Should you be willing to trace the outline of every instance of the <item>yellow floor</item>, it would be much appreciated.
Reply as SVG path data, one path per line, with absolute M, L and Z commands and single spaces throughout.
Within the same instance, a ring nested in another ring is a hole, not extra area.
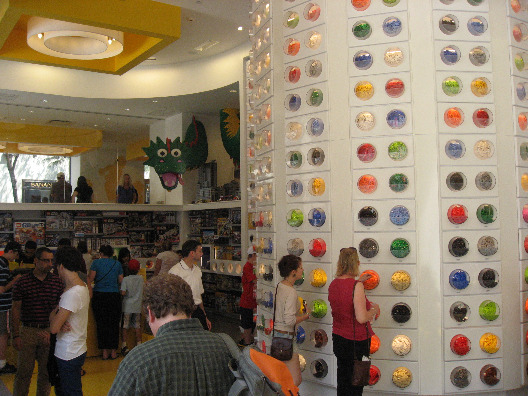
M 83 389 L 84 396 L 98 396 L 107 395 L 114 379 L 119 365 L 123 357 L 118 357 L 117 359 L 104 361 L 99 357 L 94 357 L 92 358 L 87 358 L 83 367 L 86 371 L 86 375 L 82 377 Z M 12 393 L 15 374 L 3 374 L 0 378 Z M 35 371 L 31 383 L 29 395 L 33 395 L 36 394 L 36 385 L 37 369 L 35 366 Z M 52 395 L 55 395 L 52 389 Z

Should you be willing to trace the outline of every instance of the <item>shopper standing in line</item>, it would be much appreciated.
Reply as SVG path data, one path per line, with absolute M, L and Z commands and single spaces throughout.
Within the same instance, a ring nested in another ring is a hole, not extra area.
M 139 275 L 140 265 L 139 261 L 133 259 L 128 262 L 129 275 L 124 278 L 121 284 L 121 293 L 123 297 L 122 331 L 122 335 L 121 339 L 122 343 L 121 353 L 124 357 L 129 351 L 127 345 L 127 330 L 131 328 L 135 329 L 136 346 L 142 343 L 141 321 L 141 310 L 143 293 L 144 281 L 143 276 Z
M 116 194 L 116 202 L 126 204 L 136 204 L 138 201 L 138 195 L 137 191 L 131 183 L 131 179 L 129 174 L 123 174 L 123 184 L 118 186 Z
M 51 272 L 53 265 L 53 253 L 49 248 L 41 247 L 36 250 L 35 256 L 35 267 L 33 271 L 22 276 L 13 286 L 13 307 L 12 311 L 13 341 L 14 346 L 18 353 L 18 369 L 15 377 L 13 393 L 16 396 L 26 396 L 29 392 L 29 388 L 36 360 L 38 364 L 37 395 L 50 395 L 50 385 L 47 366 L 50 343 L 50 327 L 49 318 L 50 314 L 57 305 L 65 287 L 59 276 Z
M 274 303 L 275 307 L 274 336 L 292 339 L 295 337 L 295 328 L 297 324 L 310 318 L 310 312 L 305 313 L 300 316 L 297 315 L 301 308 L 297 293 L 294 287 L 295 282 L 299 279 L 302 279 L 303 271 L 302 261 L 300 257 L 293 255 L 287 255 L 282 257 L 278 264 L 279 271 L 280 275 L 283 279 L 277 286 Z M 292 375 L 295 385 L 299 386 L 302 381 L 299 357 L 294 348 L 292 359 L 284 362 L 290 371 Z
M 83 176 L 79 176 L 77 182 L 77 186 L 74 191 L 71 198 L 71 203 L 92 203 L 93 189 L 89 186 L 85 177 Z
M 119 290 L 119 286 L 123 279 L 123 270 L 121 264 L 116 260 L 112 258 L 114 251 L 110 245 L 103 245 L 100 249 L 101 258 L 93 261 L 87 278 L 87 283 L 92 299 L 92 306 L 97 329 L 98 346 L 103 352 L 102 358 L 104 360 L 117 358 L 117 350 L 119 343 L 119 333 L 121 313 L 121 296 Z M 92 281 L 94 285 L 92 288 Z
M 119 249 L 118 257 L 118 261 L 119 261 L 122 267 L 123 271 L 123 276 L 125 277 L 129 275 L 128 264 L 131 258 L 131 253 L 129 249 L 125 247 Z
M 247 346 L 253 344 L 254 340 L 254 336 L 253 333 L 256 325 L 253 319 L 254 311 L 256 310 L 257 306 L 255 290 L 257 278 L 254 272 L 254 267 L 256 263 L 257 257 L 254 247 L 250 246 L 247 253 L 248 255 L 247 261 L 243 268 L 242 283 L 243 292 L 240 298 L 240 314 L 241 326 L 243 330 L 243 339 L 239 341 L 239 346 Z
M 334 353 L 337 359 L 337 396 L 358 396 L 363 394 L 363 386 L 352 386 L 352 376 L 355 359 L 362 361 L 363 356 L 370 357 L 370 338 L 374 335 L 370 323 L 380 312 L 379 306 L 366 298 L 362 279 L 355 279 L 359 274 L 359 258 L 356 248 L 350 247 L 341 249 L 337 265 L 336 277 L 329 286 L 328 297 L 331 307 L 333 321 L 332 336 Z
M 11 373 L 16 372 L 16 367 L 6 362 L 7 350 L 7 346 L 9 333 L 8 318 L 8 314 L 12 306 L 12 290 L 13 285 L 21 275 L 12 278 L 9 268 L 9 261 L 16 261 L 19 257 L 21 246 L 18 242 L 11 241 L 6 244 L 4 250 L 4 254 L 0 258 L 0 374 Z
M 145 286 L 143 306 L 147 314 L 148 321 L 155 338 L 136 347 L 122 360 L 108 396 L 174 395 L 191 396 L 212 396 L 227 395 L 231 386 L 235 378 L 228 367 L 231 355 L 227 346 L 221 337 L 216 334 L 203 330 L 198 320 L 189 317 L 195 309 L 195 303 L 191 289 L 187 283 L 178 276 L 163 274 L 151 279 Z
M 72 188 L 71 184 L 65 180 L 65 175 L 62 171 L 57 174 L 57 181 L 52 184 L 50 196 L 50 202 L 55 203 L 67 203 L 71 202 Z
M 205 330 L 211 330 L 211 323 L 207 317 L 204 307 L 202 297 L 204 290 L 202 280 L 202 273 L 199 266 L 202 255 L 202 246 L 197 240 L 187 240 L 182 246 L 182 253 L 183 259 L 177 264 L 172 267 L 169 272 L 171 274 L 178 275 L 190 285 L 195 305 L 195 309 L 190 317 L 199 319 L 202 325 Z
M 82 264 L 82 254 L 73 247 L 64 247 L 58 250 L 56 257 L 57 266 L 60 277 L 66 286 L 58 306 L 50 315 L 50 327 L 52 334 L 58 334 L 54 354 L 57 362 L 60 381 L 60 391 L 55 393 L 67 396 L 82 396 L 82 387 L 81 376 L 82 366 L 86 357 L 87 347 L 86 343 L 87 335 L 88 313 L 90 300 L 87 286 L 80 278 L 78 274 Z
M 154 271 L 154 276 L 165 273 L 168 273 L 170 269 L 181 261 L 182 257 L 178 254 L 172 250 L 172 243 L 169 239 L 162 242 L 162 247 L 163 251 L 157 255 L 156 260 Z
M 24 246 L 24 251 L 20 256 L 19 258 L 20 268 L 34 268 L 35 264 L 34 265 L 35 259 L 35 254 L 37 247 L 37 243 L 33 240 L 27 240 Z

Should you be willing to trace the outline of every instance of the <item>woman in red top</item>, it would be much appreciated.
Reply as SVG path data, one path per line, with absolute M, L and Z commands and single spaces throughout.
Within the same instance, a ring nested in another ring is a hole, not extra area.
M 337 266 L 336 278 L 330 284 L 328 297 L 331 307 L 333 322 L 332 336 L 334 353 L 337 359 L 337 396 L 363 395 L 363 387 L 351 386 L 354 358 L 361 361 L 363 356 L 369 356 L 370 342 L 373 333 L 370 323 L 380 312 L 377 304 L 371 302 L 366 298 L 363 284 L 361 282 L 367 279 L 355 279 L 359 274 L 359 260 L 356 248 L 351 247 L 341 249 Z
M 243 339 L 239 341 L 239 346 L 248 346 L 254 342 L 254 338 L 253 333 L 255 328 L 255 324 L 253 321 L 253 316 L 254 310 L 257 306 L 254 288 L 257 280 L 254 270 L 254 266 L 256 262 L 256 253 L 252 245 L 248 250 L 248 260 L 244 266 L 242 278 L 242 285 L 243 291 L 240 300 L 240 310 L 241 326 L 243 330 Z

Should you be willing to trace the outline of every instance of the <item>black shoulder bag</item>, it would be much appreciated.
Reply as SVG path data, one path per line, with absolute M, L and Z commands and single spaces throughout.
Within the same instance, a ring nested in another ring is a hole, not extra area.
M 353 319 L 354 339 L 354 358 L 353 362 L 352 385 L 355 386 L 365 386 L 369 385 L 370 375 L 370 371 L 371 361 L 369 356 L 367 356 L 368 360 L 358 360 L 357 358 L 355 334 L 355 323 Z M 354 296 L 354 291 L 358 282 L 358 281 L 354 284 L 352 296 Z M 369 334 L 367 324 L 365 324 L 367 331 L 367 339 Z M 354 314 L 355 316 L 355 309 Z
M 278 283 L 277 285 L 274 302 L 273 328 L 272 335 L 272 341 L 270 355 L 275 358 L 281 361 L 288 361 L 292 359 L 293 355 L 293 338 L 289 339 L 281 337 L 274 337 L 275 327 L 275 318 L 277 303 L 277 299 Z

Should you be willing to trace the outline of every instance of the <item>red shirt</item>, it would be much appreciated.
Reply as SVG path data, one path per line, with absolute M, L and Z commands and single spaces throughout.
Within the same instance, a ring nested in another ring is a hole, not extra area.
M 369 322 L 367 322 L 368 330 L 368 336 L 365 324 L 361 324 L 356 320 L 353 301 L 353 294 L 354 286 L 357 281 L 351 277 L 347 279 L 334 279 L 329 286 L 328 297 L 331 307 L 333 322 L 333 333 L 350 340 L 361 341 L 371 337 L 374 333 Z M 366 299 L 366 309 L 369 310 L 371 306 L 370 300 Z
M 257 307 L 255 292 L 254 292 L 256 276 L 253 271 L 253 266 L 250 262 L 246 262 L 243 269 L 242 282 L 243 292 L 240 299 L 240 307 L 249 309 L 253 309 Z

